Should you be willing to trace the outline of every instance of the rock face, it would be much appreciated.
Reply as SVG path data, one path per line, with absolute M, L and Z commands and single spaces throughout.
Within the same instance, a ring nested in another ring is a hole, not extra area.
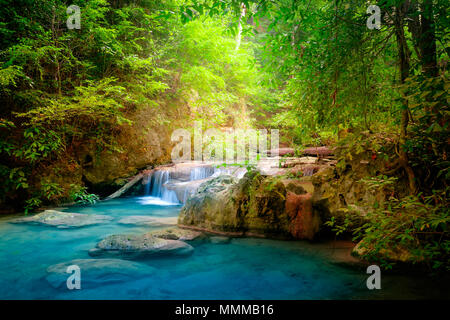
M 130 280 L 153 276 L 156 272 L 155 269 L 146 265 L 134 262 L 117 259 L 78 259 L 50 266 L 47 270 L 47 274 L 46 279 L 53 288 L 66 289 L 66 282 L 70 274 L 67 273 L 67 268 L 72 265 L 76 265 L 80 268 L 81 276 L 81 288 L 93 288 L 109 284 L 129 281 Z
M 125 125 L 121 127 L 115 141 L 123 152 L 114 152 L 102 151 L 99 155 L 94 146 L 87 146 L 79 160 L 83 168 L 83 180 L 92 188 L 93 192 L 106 196 L 123 186 L 127 181 L 121 178 L 135 175 L 139 170 L 147 167 L 153 164 L 170 162 L 170 153 L 171 147 L 169 130 L 163 125 L 156 125 L 151 119 L 155 119 L 155 112 L 154 108 L 137 108 L 139 109 L 127 116 L 133 121 L 132 125 Z
M 54 210 L 45 210 L 44 212 L 37 214 L 33 216 L 22 218 L 11 221 L 14 223 L 25 223 L 38 224 L 52 226 L 59 228 L 75 228 L 99 224 L 103 223 L 108 222 L 113 219 L 112 217 L 103 215 L 85 214 L 74 213 L 58 211 Z
M 377 175 L 377 165 L 372 163 L 371 165 L 361 164 L 361 157 L 356 157 L 350 161 L 343 167 L 335 166 L 331 166 L 317 172 L 312 178 L 312 182 L 314 186 L 313 205 L 323 212 L 328 218 L 333 217 L 339 219 L 348 214 L 357 214 L 363 216 L 365 211 L 373 207 L 374 203 L 382 203 L 386 196 L 381 192 L 375 192 L 362 183 L 361 179 Z
M 321 224 L 321 220 L 318 214 L 314 214 L 312 203 L 312 194 L 296 194 L 292 192 L 288 192 L 287 196 L 286 205 L 286 210 L 291 220 L 290 228 L 290 232 L 295 238 L 302 239 L 313 239 L 315 235 L 320 229 Z
M 128 216 L 118 221 L 119 224 L 133 225 L 142 226 L 171 226 L 171 225 L 175 226 L 177 223 L 177 217 L 160 217 L 138 216 Z
M 196 228 L 211 232 L 234 235 L 239 234 L 251 236 L 282 238 L 313 239 L 320 223 L 320 217 L 316 211 L 312 210 L 310 197 L 298 198 L 296 193 L 306 193 L 303 188 L 289 187 L 290 191 L 280 178 L 261 175 L 257 170 L 247 173 L 241 180 L 237 181 L 231 176 L 220 176 L 202 184 L 196 193 L 190 198 L 182 209 L 178 221 L 181 226 Z
M 175 240 L 168 240 L 156 237 L 150 234 L 145 234 L 141 235 L 112 235 L 106 238 L 97 244 L 96 248 L 90 250 L 88 254 L 95 257 L 100 256 L 118 257 L 126 259 L 144 259 L 162 255 L 181 256 L 189 255 L 194 251 L 193 247 L 183 241 Z
M 394 248 L 390 248 L 382 249 L 375 255 L 377 256 L 390 261 L 406 263 L 418 262 L 413 259 L 411 252 L 401 246 L 398 246 Z M 368 254 L 372 248 L 364 243 L 364 240 L 362 240 L 354 247 L 352 251 L 352 255 L 358 257 Z

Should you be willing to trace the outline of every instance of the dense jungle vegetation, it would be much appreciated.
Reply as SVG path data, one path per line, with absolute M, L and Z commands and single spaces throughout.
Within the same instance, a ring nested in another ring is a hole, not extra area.
M 282 144 L 301 150 L 306 146 L 337 145 L 341 149 L 338 165 L 345 168 L 346 161 L 366 151 L 385 162 L 378 175 L 365 181 L 369 187 L 386 193 L 386 199 L 370 212 L 362 226 L 349 219 L 329 223 L 339 235 L 350 228 L 356 238 L 364 238 L 371 249 L 366 258 L 374 259 L 380 250 L 400 244 L 411 249 L 416 262 L 424 261 L 432 268 L 450 268 L 449 209 L 449 78 L 450 8 L 446 0 L 391 0 L 373 1 L 381 10 L 381 29 L 368 29 L 367 1 L 347 0 L 279 0 L 83 0 L 65 1 L 0 0 L 0 181 L 2 188 L 0 203 L 3 210 L 28 210 L 58 202 L 97 200 L 80 172 L 91 161 L 101 161 L 102 152 L 121 154 L 124 150 L 116 138 L 125 129 L 133 126 L 133 115 L 140 110 L 146 112 L 148 129 L 158 126 L 190 126 L 196 120 L 202 120 L 206 127 L 247 127 L 280 129 Z M 66 25 L 68 7 L 73 4 L 81 8 L 81 28 L 69 30 Z M 86 158 L 86 150 L 94 151 L 94 159 Z

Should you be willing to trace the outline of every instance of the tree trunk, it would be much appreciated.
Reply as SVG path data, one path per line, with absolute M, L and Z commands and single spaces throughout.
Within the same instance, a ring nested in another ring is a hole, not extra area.
M 238 33 L 236 42 L 236 46 L 235 51 L 238 51 L 241 43 L 242 31 L 243 29 L 242 25 L 242 21 L 246 14 L 246 8 L 245 4 L 242 3 L 240 6 L 241 10 L 238 26 Z
M 396 35 L 399 59 L 400 77 L 401 84 L 405 84 L 405 79 L 409 76 L 409 71 L 410 67 L 409 62 L 409 51 L 404 33 L 403 14 L 402 9 L 396 6 L 394 17 L 394 26 Z M 409 115 L 408 100 L 404 98 L 401 120 L 400 137 L 399 142 L 400 146 L 399 155 L 399 164 L 406 172 L 408 179 L 410 192 L 415 194 L 417 190 L 414 173 L 412 169 L 409 165 L 409 161 L 407 153 L 404 147 L 407 137 L 407 129 L 409 121 Z
M 433 9 L 433 4 L 432 0 L 424 0 L 421 6 L 421 34 L 419 40 L 419 44 L 421 51 L 422 69 L 424 74 L 428 77 L 436 77 L 438 74 L 437 60 L 436 53 L 436 46 L 435 25 Z

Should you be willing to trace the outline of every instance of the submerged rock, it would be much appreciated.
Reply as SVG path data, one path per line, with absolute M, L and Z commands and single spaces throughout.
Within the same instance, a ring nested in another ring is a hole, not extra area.
M 209 238 L 209 241 L 214 244 L 226 244 L 230 243 L 231 239 L 230 237 L 218 236 L 213 236 Z
M 70 275 L 67 271 L 67 268 L 72 265 L 76 265 L 80 268 L 81 278 L 81 288 L 93 288 L 109 284 L 116 283 L 153 276 L 157 270 L 144 264 L 118 259 L 76 259 L 67 262 L 61 263 L 48 267 L 46 279 L 52 287 L 57 288 L 66 289 L 66 281 Z
M 44 212 L 28 217 L 17 219 L 11 222 L 16 223 L 24 223 L 39 224 L 57 227 L 58 228 L 73 228 L 82 227 L 86 226 L 99 224 L 107 222 L 113 219 L 112 217 L 104 215 L 86 214 L 75 213 L 65 212 L 53 210 L 45 210 Z
M 97 244 L 96 248 L 89 250 L 89 255 L 94 256 L 107 256 L 120 257 L 126 259 L 141 259 L 164 255 L 182 256 L 191 254 L 194 250 L 192 246 L 182 241 L 164 239 L 156 237 L 149 233 L 141 235 L 113 235 L 109 236 Z
M 190 241 L 197 239 L 202 236 L 203 236 L 203 233 L 196 231 L 179 228 L 176 227 L 172 228 L 168 228 L 166 229 L 153 231 L 147 234 L 159 238 L 171 240 Z
M 146 277 L 150 277 L 154 275 L 156 271 L 155 269 L 144 264 L 117 259 L 77 259 L 66 262 L 56 264 L 47 268 L 47 275 L 46 279 L 52 287 L 61 289 L 66 288 L 66 281 L 70 274 L 67 273 L 67 267 L 74 265 L 78 266 L 80 268 L 81 278 L 81 288 L 93 288 L 109 284 L 129 281 Z
M 142 226 L 167 226 L 176 225 L 177 223 L 177 217 L 159 217 L 139 216 L 128 216 L 118 221 L 119 224 L 133 225 Z

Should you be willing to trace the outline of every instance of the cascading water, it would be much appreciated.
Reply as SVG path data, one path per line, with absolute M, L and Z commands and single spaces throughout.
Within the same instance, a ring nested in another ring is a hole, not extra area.
M 191 170 L 190 175 L 190 181 L 200 180 L 205 179 L 213 175 L 215 171 L 213 167 L 209 166 L 203 166 L 201 167 L 196 167 Z
M 231 175 L 239 179 L 240 179 L 244 176 L 247 171 L 247 169 L 246 168 L 236 167 L 219 167 L 221 168 L 216 168 L 215 167 L 213 176 L 216 177 L 222 175 Z
M 167 183 L 170 177 L 170 172 L 165 170 L 162 170 L 154 172 L 152 179 L 151 192 L 151 196 L 161 198 L 163 194 L 165 189 L 164 184 Z
M 185 203 L 189 197 L 197 190 L 198 186 L 201 182 L 191 184 L 190 182 L 198 181 L 224 174 L 233 175 L 240 178 L 245 174 L 246 169 L 237 167 L 229 168 L 223 167 L 219 168 L 209 165 L 200 165 L 202 166 L 192 167 L 187 171 L 182 167 L 178 169 L 174 168 L 157 170 L 147 176 L 144 181 L 144 189 L 145 199 L 143 199 L 143 203 L 150 204 L 155 204 L 157 203 L 167 205 Z
M 193 181 L 202 180 L 210 177 L 214 175 L 216 171 L 216 168 L 211 166 L 202 166 L 200 167 L 196 167 L 192 169 L 191 168 L 189 182 Z M 196 190 L 197 189 L 192 189 L 188 187 L 186 187 L 184 191 L 183 198 L 183 203 L 187 203 L 186 202 L 190 195 L 192 195 Z
M 144 184 L 144 193 L 146 196 L 150 194 L 150 189 L 152 177 L 152 174 L 148 174 L 144 179 L 145 183 Z
M 310 167 L 305 167 L 303 172 L 303 176 L 307 177 L 308 176 L 312 176 L 315 172 L 315 167 L 314 167 L 308 166 Z
M 188 198 L 192 193 L 192 191 L 191 193 L 187 187 L 184 192 L 183 199 L 183 203 L 187 203 L 186 202 Z
M 170 204 L 179 204 L 179 202 L 175 192 L 172 190 L 168 190 L 165 185 L 169 182 L 170 178 L 170 171 L 166 170 L 159 170 L 150 175 L 147 178 L 147 182 L 145 186 L 144 190 L 146 198 L 150 196 L 156 198 L 160 198 L 164 202 Z

